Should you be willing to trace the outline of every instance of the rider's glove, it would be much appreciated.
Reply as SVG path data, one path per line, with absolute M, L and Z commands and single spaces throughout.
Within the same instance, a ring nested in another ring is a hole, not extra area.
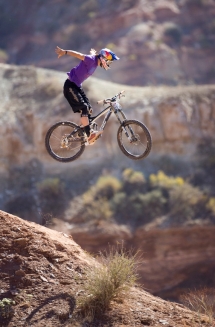
M 88 108 L 88 113 L 91 115 L 93 111 L 92 107 L 90 105 Z

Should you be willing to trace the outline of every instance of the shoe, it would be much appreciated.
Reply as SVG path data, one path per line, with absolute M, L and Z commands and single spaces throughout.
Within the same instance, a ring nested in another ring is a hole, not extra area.
M 89 137 L 88 138 L 88 142 L 89 144 L 93 144 L 98 137 L 100 137 L 103 132 L 104 131 L 91 131 L 91 133 Z

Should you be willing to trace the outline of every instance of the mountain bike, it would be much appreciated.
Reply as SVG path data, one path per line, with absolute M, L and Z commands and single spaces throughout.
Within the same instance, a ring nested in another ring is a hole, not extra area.
M 98 101 L 97 102 L 98 104 L 109 105 L 104 109 L 100 113 L 93 117 L 89 115 L 90 126 L 94 131 L 99 131 L 98 136 L 95 141 L 100 138 L 112 113 L 114 113 L 119 123 L 119 127 L 117 133 L 117 139 L 118 145 L 122 152 L 128 157 L 135 160 L 142 159 L 148 156 L 151 150 L 152 145 L 152 141 L 150 133 L 146 126 L 141 122 L 137 120 L 128 120 L 120 105 L 119 101 L 124 91 L 121 91 L 113 97 Z M 70 162 L 75 160 L 82 155 L 87 145 L 89 145 L 87 136 L 82 127 L 73 122 L 67 121 L 61 121 L 63 122 L 58 122 L 51 127 L 48 131 L 45 138 L 45 144 L 47 151 L 51 157 L 60 162 Z M 105 116 L 98 130 L 98 125 L 96 121 L 104 115 Z

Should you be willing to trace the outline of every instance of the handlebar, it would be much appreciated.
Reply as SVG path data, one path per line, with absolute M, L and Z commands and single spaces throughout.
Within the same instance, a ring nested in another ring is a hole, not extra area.
M 120 100 L 121 93 L 122 94 L 126 91 L 123 90 L 121 91 L 113 97 L 111 98 L 109 98 L 102 100 L 97 101 L 97 104 L 102 104 L 100 103 L 105 104 L 116 101 L 116 99 L 118 96 Z

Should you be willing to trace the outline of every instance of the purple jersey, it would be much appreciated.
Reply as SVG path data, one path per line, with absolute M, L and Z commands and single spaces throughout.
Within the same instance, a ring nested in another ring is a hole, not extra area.
M 86 55 L 83 61 L 82 59 L 81 62 L 69 72 L 67 74 L 69 78 L 69 80 L 73 82 L 78 86 L 80 87 L 84 80 L 85 80 L 94 73 L 94 72 L 98 65 L 98 57 L 95 55 Z

